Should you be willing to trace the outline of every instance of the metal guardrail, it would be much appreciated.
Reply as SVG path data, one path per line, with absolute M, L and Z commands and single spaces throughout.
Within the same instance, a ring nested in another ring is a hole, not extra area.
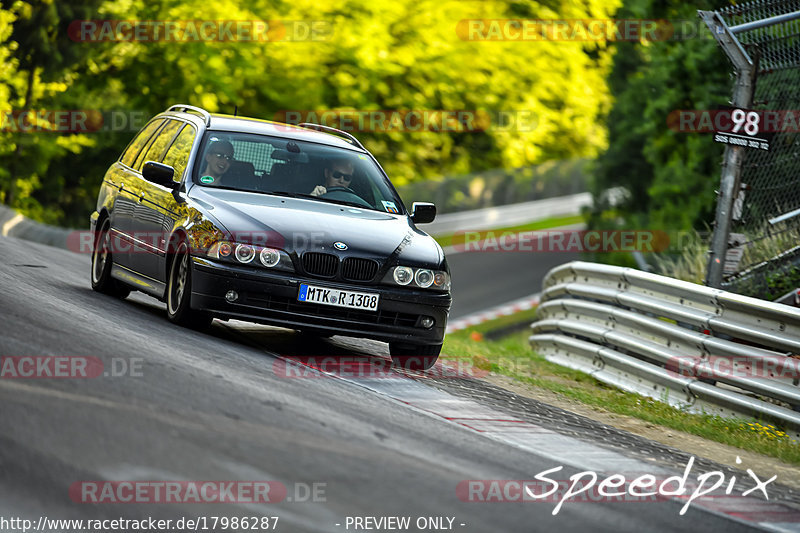
M 572 262 L 550 270 L 544 281 L 537 321 L 532 324 L 531 346 L 550 361 L 588 373 L 605 383 L 663 401 L 692 412 L 703 412 L 728 417 L 759 418 L 777 423 L 796 439 L 800 436 L 800 309 L 743 296 L 633 269 L 583 262 Z
M 11 209 L 6 206 L 0 205 L 0 236 L 5 236 L 18 238 L 61 248 L 67 248 L 70 234 L 72 230 L 48 225 L 33 221 Z
M 495 229 L 499 227 L 510 227 L 524 224 L 553 217 L 576 215 L 580 213 L 583 206 L 591 206 L 592 198 L 591 193 L 585 192 L 567 196 L 543 199 L 520 203 L 438 215 L 432 223 L 426 224 L 423 228 L 426 232 L 435 235 L 446 235 L 455 233 L 459 231 L 478 231 Z

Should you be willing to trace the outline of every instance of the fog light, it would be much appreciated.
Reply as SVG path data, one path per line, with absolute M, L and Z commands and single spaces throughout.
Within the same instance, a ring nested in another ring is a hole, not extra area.
M 239 296 L 237 292 L 233 290 L 229 290 L 225 295 L 225 299 L 230 303 L 232 303 L 238 300 Z
M 423 318 L 422 316 L 420 323 L 422 327 L 427 329 L 431 328 L 434 324 L 435 322 L 433 318 L 431 317 L 424 316 Z

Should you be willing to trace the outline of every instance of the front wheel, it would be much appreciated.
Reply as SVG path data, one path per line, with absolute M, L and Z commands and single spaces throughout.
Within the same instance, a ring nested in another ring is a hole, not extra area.
M 110 274 L 113 262 L 112 255 L 112 249 L 110 231 L 110 223 L 107 218 L 103 223 L 99 232 L 95 238 L 92 254 L 91 275 L 91 285 L 94 290 L 102 293 L 121 298 L 125 298 L 130 294 L 131 290 L 118 281 L 112 278 Z
M 190 305 L 191 295 L 191 261 L 186 242 L 179 243 L 170 266 L 167 291 L 167 315 L 169 320 L 179 325 L 197 329 L 201 329 L 209 326 L 213 318 L 210 314 L 191 309 Z
M 442 345 L 420 345 L 406 344 L 390 342 L 389 345 L 390 352 L 394 366 L 407 370 L 421 371 L 430 369 L 436 362 L 441 351 Z

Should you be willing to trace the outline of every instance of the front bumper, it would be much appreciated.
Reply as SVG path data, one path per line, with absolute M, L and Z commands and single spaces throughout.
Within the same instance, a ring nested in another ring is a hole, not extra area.
M 241 267 L 208 259 L 194 257 L 192 261 L 192 285 L 191 308 L 207 311 L 221 318 L 230 318 L 281 326 L 296 329 L 309 329 L 328 334 L 370 338 L 378 340 L 418 344 L 442 344 L 451 302 L 451 294 L 381 285 L 360 285 L 301 277 L 296 274 Z M 369 311 L 337 307 L 313 303 L 299 302 L 297 299 L 300 283 L 306 283 L 345 290 L 376 293 L 380 295 L 378 311 Z M 432 328 L 423 328 L 419 322 L 422 316 L 432 317 L 435 322 Z M 240 294 L 236 302 L 228 302 L 224 296 L 230 289 Z

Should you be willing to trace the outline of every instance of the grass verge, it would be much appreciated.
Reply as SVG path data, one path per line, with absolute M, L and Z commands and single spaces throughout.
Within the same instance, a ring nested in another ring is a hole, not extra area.
M 525 330 L 495 341 L 484 340 L 482 336 L 488 331 L 521 321 L 533 320 L 535 313 L 534 309 L 488 322 L 447 335 L 442 352 L 445 360 L 466 361 L 483 370 L 488 370 L 557 394 L 566 399 L 574 400 L 591 407 L 622 415 L 634 417 L 649 423 L 699 436 L 709 440 L 774 457 L 789 464 L 800 465 L 800 443 L 792 440 L 779 428 L 753 420 L 729 419 L 712 415 L 692 414 L 664 403 L 611 387 L 582 372 L 563 367 L 550 362 L 533 351 L 528 344 L 529 331 Z
M 574 215 L 570 216 L 549 218 L 521 225 L 482 231 L 492 231 L 496 234 L 504 232 L 512 232 L 533 231 L 571 225 L 585 223 L 584 219 L 582 215 Z M 443 247 L 452 246 L 454 238 L 457 234 L 449 234 L 434 237 L 439 244 Z

